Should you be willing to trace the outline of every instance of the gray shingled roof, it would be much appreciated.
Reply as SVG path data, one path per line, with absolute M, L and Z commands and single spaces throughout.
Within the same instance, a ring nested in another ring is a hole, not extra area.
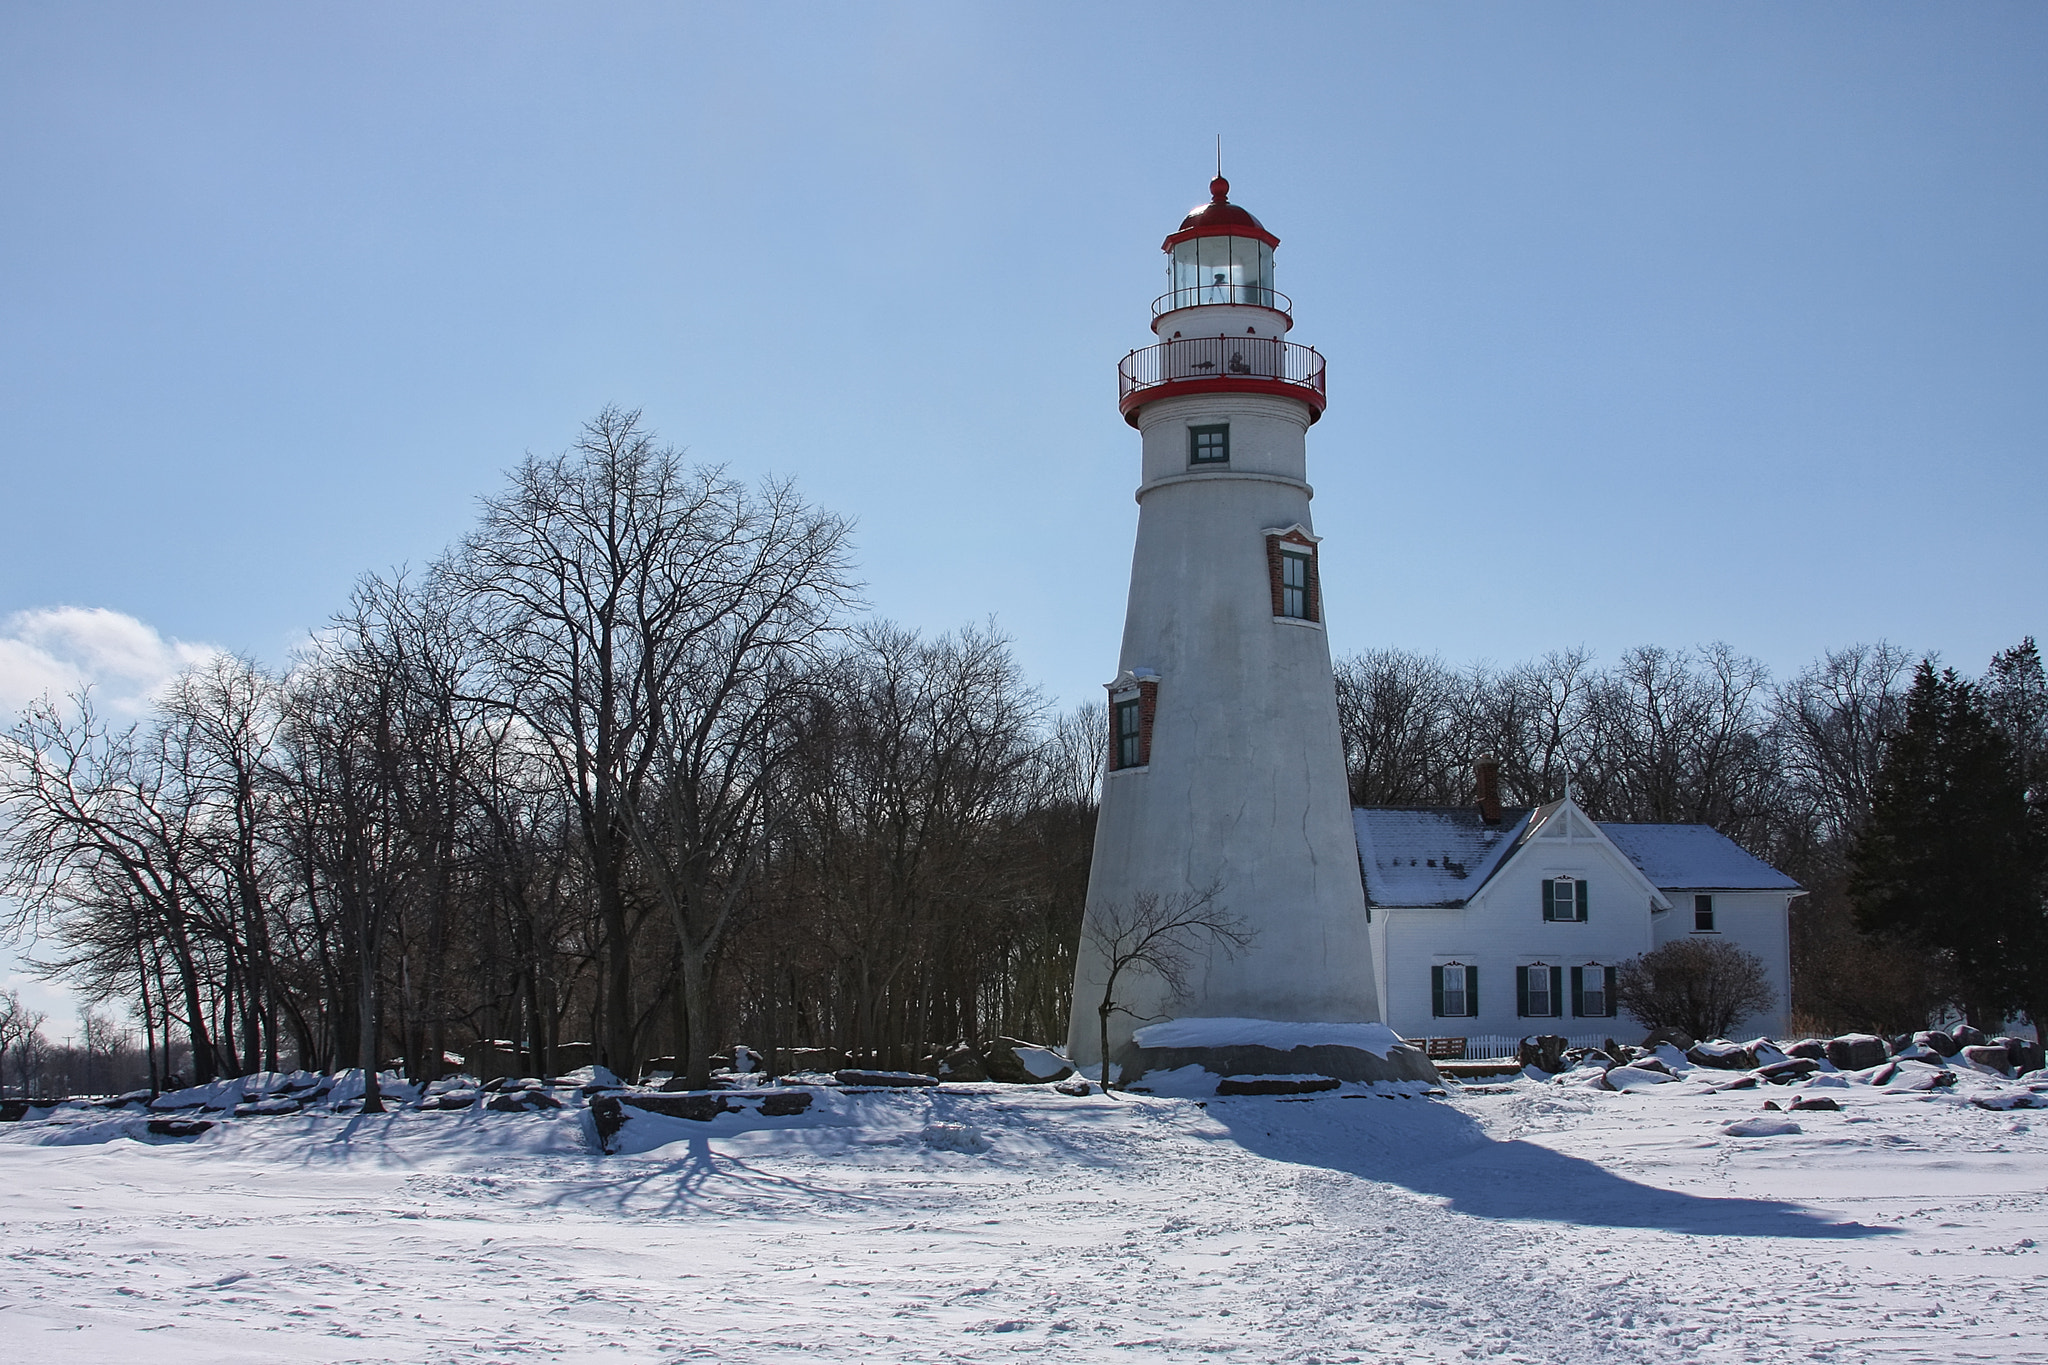
M 1355 807 L 1353 814 L 1368 903 L 1380 905 L 1417 907 L 1462 905 L 1492 874 L 1515 844 L 1530 814 L 1529 808 L 1507 809 L 1500 824 L 1488 827 L 1473 807 L 1413 808 Z
M 1486 826 L 1475 807 L 1355 807 L 1353 817 L 1367 900 L 1372 905 L 1427 908 L 1463 906 L 1527 838 L 1532 815 L 1554 809 L 1550 807 L 1508 809 L 1499 825 Z M 1707 825 L 1599 823 L 1600 828 L 1660 891 L 1800 890 L 1798 884 Z
M 1747 852 L 1713 827 L 1699 824 L 1634 824 L 1601 822 L 1600 829 L 1627 855 L 1660 890 L 1710 891 L 1715 890 L 1800 890 L 1799 883 Z

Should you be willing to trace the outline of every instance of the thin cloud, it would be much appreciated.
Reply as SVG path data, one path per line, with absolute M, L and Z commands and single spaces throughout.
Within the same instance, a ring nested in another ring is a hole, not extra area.
M 138 618 L 106 608 L 52 607 L 16 612 L 0 624 L 0 712 L 11 713 L 43 695 L 58 699 L 91 686 L 97 704 L 109 713 L 129 717 L 139 716 L 151 700 L 175 675 L 219 652 L 215 647 L 168 639 Z

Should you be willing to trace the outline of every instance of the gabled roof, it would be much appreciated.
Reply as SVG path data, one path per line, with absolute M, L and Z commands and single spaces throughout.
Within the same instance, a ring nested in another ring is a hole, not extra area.
M 1721 890 L 1802 890 L 1796 881 L 1752 855 L 1714 828 L 1699 824 L 1638 824 L 1603 822 L 1600 828 L 1660 890 L 1704 891 Z
M 1413 907 L 1461 907 L 1496 871 L 1527 826 L 1530 808 L 1507 809 L 1498 825 L 1486 825 L 1475 807 L 1435 807 L 1425 808 L 1355 807 L 1353 816 L 1368 903 L 1379 905 Z
M 1634 868 L 1655 905 L 1665 908 L 1667 891 L 1802 890 L 1794 880 L 1751 855 L 1711 826 L 1593 822 L 1575 805 L 1563 800 L 1536 807 L 1506 809 L 1500 824 L 1486 825 L 1475 807 L 1358 807 L 1353 815 L 1367 902 L 1382 907 L 1453 908 L 1462 907 L 1516 854 L 1562 815 L 1581 838 L 1603 839 Z

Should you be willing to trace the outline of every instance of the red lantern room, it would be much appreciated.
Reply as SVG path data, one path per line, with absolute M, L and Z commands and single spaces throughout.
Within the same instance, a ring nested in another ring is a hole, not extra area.
M 1206 392 L 1270 393 L 1299 400 L 1308 406 L 1310 423 L 1318 419 L 1326 406 L 1323 358 L 1315 350 L 1283 340 L 1292 325 L 1292 302 L 1274 288 L 1274 252 L 1279 240 L 1246 209 L 1228 201 L 1229 182 L 1220 175 L 1210 183 L 1211 201 L 1192 210 L 1161 246 L 1168 256 L 1169 290 L 1154 301 L 1152 327 L 1162 342 L 1130 353 L 1120 366 L 1120 408 L 1129 424 L 1137 426 L 1140 407 L 1167 396 Z

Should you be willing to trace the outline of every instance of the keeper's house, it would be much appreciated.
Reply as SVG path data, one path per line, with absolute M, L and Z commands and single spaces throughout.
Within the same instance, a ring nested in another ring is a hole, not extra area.
M 1802 890 L 1795 882 L 1708 826 L 1595 822 L 1569 797 L 1537 808 L 1501 808 L 1491 765 L 1482 759 L 1477 807 L 1356 808 L 1354 818 L 1368 909 L 1372 960 L 1385 1022 L 1405 1037 L 1562 1035 L 1587 1038 L 1641 1032 L 1635 1021 L 1616 1018 L 1615 979 L 1618 964 L 1681 936 L 1711 936 L 1735 943 L 1763 959 L 1777 1000 L 1772 1012 L 1740 1021 L 1739 1036 L 1784 1036 L 1789 1004 L 1789 904 Z

